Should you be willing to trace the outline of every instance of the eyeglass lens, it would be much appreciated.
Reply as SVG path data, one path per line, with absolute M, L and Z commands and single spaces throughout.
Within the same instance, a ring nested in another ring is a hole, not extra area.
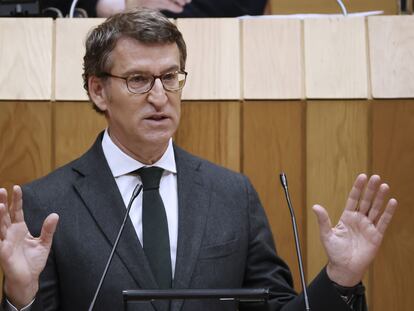
M 129 90 L 134 93 L 143 93 L 147 92 L 152 88 L 156 78 L 158 78 L 151 75 L 139 74 L 135 74 L 128 77 L 127 80 L 127 85 Z M 178 91 L 184 86 L 186 77 L 185 73 L 179 72 L 170 72 L 163 75 L 159 77 L 165 89 L 171 91 Z

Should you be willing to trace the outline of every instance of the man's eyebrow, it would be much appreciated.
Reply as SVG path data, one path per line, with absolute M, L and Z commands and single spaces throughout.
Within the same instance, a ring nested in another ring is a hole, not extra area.
M 124 76 L 128 76 L 136 74 L 138 74 L 153 75 L 153 73 L 149 71 L 144 70 L 130 69 L 131 70 L 127 70 L 123 75 Z M 161 75 L 166 73 L 176 71 L 180 69 L 180 66 L 178 65 L 173 65 L 161 71 Z
M 172 71 L 176 71 L 180 69 L 180 66 L 176 65 L 173 65 L 171 66 L 166 69 L 162 71 L 162 74 L 167 73 Z

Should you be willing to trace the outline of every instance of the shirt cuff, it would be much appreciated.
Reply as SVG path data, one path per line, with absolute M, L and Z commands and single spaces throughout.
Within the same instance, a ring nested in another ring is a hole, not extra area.
M 359 310 L 359 308 L 357 308 L 358 301 L 360 301 L 360 299 L 365 293 L 365 288 L 362 282 L 353 287 L 345 287 L 335 283 L 336 282 L 332 282 L 337 291 L 339 292 L 342 299 L 350 306 L 352 310 Z
M 32 304 L 34 303 L 35 299 L 34 299 L 27 305 L 19 310 L 20 309 L 18 309 L 10 303 L 8 299 L 6 297 L 6 302 L 5 311 L 30 311 L 31 309 Z

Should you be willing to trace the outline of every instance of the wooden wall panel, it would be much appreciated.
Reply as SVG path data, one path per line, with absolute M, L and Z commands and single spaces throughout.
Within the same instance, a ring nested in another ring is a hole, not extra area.
M 51 104 L 44 102 L 0 102 L 0 187 L 4 187 L 10 192 L 14 184 L 24 184 L 47 174 L 51 168 Z M 1 289 L 3 279 L 1 269 L 0 272 L 0 287 Z M 0 297 L 2 292 L 0 289 Z
M 368 75 L 365 22 L 364 18 L 345 18 L 339 17 L 337 18 L 309 19 L 304 21 L 305 70 L 305 78 L 306 98 L 329 98 L 333 99 L 346 98 L 368 98 Z
M 302 243 L 303 256 L 306 262 L 305 225 L 305 169 L 304 165 L 305 153 L 305 107 L 303 102 L 289 101 L 262 101 L 260 102 L 244 102 L 243 107 L 243 173 L 249 177 L 258 192 L 269 219 L 276 241 L 278 252 L 288 263 L 293 273 L 296 290 L 301 289 L 290 215 L 279 179 L 279 172 L 285 171 L 289 180 L 289 185 Z
M 314 277 L 327 262 L 327 258 L 320 242 L 319 233 L 319 227 L 315 216 L 311 208 L 313 204 L 319 203 L 326 208 L 330 216 L 333 225 L 336 224 L 343 210 L 348 194 L 357 175 L 362 172 L 369 172 L 369 104 L 365 101 L 310 101 L 307 105 L 307 127 L 306 169 L 307 191 L 306 206 L 308 263 L 307 268 L 310 278 Z
M 88 31 L 98 24 L 102 23 L 104 19 L 97 18 L 79 19 L 62 19 L 56 19 L 56 65 L 55 92 L 56 100 L 88 100 L 87 94 L 83 87 L 83 81 L 82 77 L 83 69 L 83 57 L 85 52 L 85 48 L 84 44 Z
M 240 143 L 241 139 L 240 126 L 240 102 L 184 102 L 182 105 L 182 112 L 180 125 L 174 139 L 177 144 L 188 151 L 218 164 L 226 167 L 235 171 L 240 171 L 240 155 L 241 151 Z
M 390 310 L 409 311 L 414 304 L 414 298 L 412 294 L 414 287 L 414 236 L 413 232 L 414 216 L 413 210 L 414 204 L 414 198 L 413 194 L 414 186 L 413 174 L 414 170 L 414 100 L 399 100 L 375 101 L 372 106 L 373 111 L 372 122 L 372 159 L 373 171 L 380 174 L 382 178 L 388 182 L 392 190 L 392 196 L 398 200 L 399 205 L 394 218 L 387 232 L 382 246 L 373 266 L 372 281 L 373 311 L 386 311 Z
M 188 100 L 238 100 L 241 98 L 240 89 L 241 78 L 240 59 L 240 25 L 238 19 L 224 18 L 207 18 L 203 19 L 177 19 L 177 26 L 182 33 L 187 45 L 188 56 L 186 69 L 189 73 L 186 85 L 183 91 L 183 99 Z
M 242 39 L 243 73 L 243 97 L 246 99 L 300 99 L 304 97 L 302 53 L 302 29 L 300 20 L 256 19 L 247 19 L 242 21 Z
M 310 13 L 321 13 L 340 14 L 341 12 L 340 8 L 336 1 L 318 0 L 311 1 L 307 0 L 269 0 L 271 3 L 271 10 L 272 14 L 287 14 Z M 394 0 L 346 0 L 348 1 L 343 1 L 349 13 L 350 12 L 375 11 L 380 10 L 384 11 L 384 13 L 389 15 L 398 13 L 398 1 Z
M 414 31 L 414 16 L 380 16 L 368 18 L 369 41 L 372 84 L 372 96 L 375 98 L 414 98 Z
M 52 95 L 52 35 L 53 24 L 52 19 L 40 18 L 27 18 L 23 19 L 17 18 L 0 18 L 0 99 L 11 100 L 50 100 Z
M 93 110 L 91 103 L 87 102 L 61 102 L 54 105 L 54 148 L 53 152 L 54 156 L 54 168 L 61 166 L 67 163 L 81 155 L 92 145 L 95 140 L 98 133 L 106 128 L 106 121 L 104 116 L 99 114 Z
M 52 133 L 51 122 L 51 103 L 45 102 L 1 102 L 0 105 L 0 178 L 0 185 L 9 188 L 14 184 L 23 184 L 47 174 L 51 168 L 51 137 Z

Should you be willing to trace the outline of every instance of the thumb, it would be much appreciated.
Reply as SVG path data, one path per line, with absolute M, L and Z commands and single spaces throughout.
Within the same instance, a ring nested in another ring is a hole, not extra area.
M 331 231 L 331 221 L 327 212 L 325 208 L 320 205 L 314 205 L 312 208 L 317 218 L 321 237 L 327 236 Z
M 42 243 L 50 247 L 52 243 L 53 237 L 54 234 L 56 229 L 59 218 L 58 214 L 54 213 L 48 215 L 43 224 L 41 231 L 40 239 Z

